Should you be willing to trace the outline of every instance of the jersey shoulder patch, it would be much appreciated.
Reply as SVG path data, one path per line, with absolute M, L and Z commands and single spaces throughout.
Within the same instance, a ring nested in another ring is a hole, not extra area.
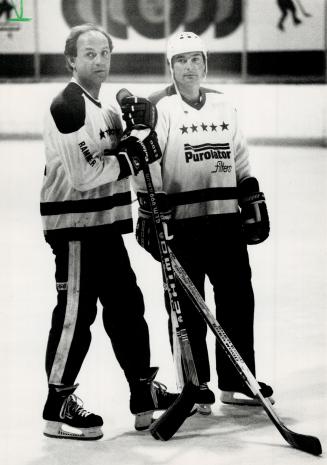
M 50 107 L 50 111 L 58 130 L 63 134 L 67 134 L 75 132 L 83 126 L 85 122 L 85 101 L 83 97 L 83 91 L 76 83 L 69 83 L 65 89 L 56 97 L 54 99 Z

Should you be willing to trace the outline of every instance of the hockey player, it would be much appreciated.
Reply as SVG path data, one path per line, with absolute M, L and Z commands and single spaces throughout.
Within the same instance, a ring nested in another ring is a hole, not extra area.
M 254 301 L 247 244 L 258 244 L 269 236 L 269 221 L 264 195 L 260 191 L 257 179 L 251 175 L 247 145 L 239 127 L 236 111 L 222 93 L 200 86 L 207 73 L 207 52 L 201 39 L 192 32 L 184 32 L 171 37 L 167 47 L 167 58 L 173 82 L 169 87 L 150 96 L 149 100 L 156 105 L 158 112 L 156 130 L 163 156 L 161 160 L 150 167 L 161 208 L 162 216 L 168 226 L 169 234 L 173 236 L 171 247 L 184 268 L 203 296 L 206 275 L 213 287 L 218 320 L 251 370 L 255 374 L 254 339 L 253 335 Z M 210 372 L 206 340 L 207 326 L 181 289 L 179 293 L 181 306 L 197 369 L 201 388 L 197 399 L 201 413 L 210 414 L 210 406 L 215 400 L 214 394 L 208 387 Z M 222 402 L 230 404 L 254 405 L 258 404 L 221 348 L 217 343 L 216 352 L 216 367 Z M 137 241 L 159 261 L 159 255 L 143 175 L 139 174 L 134 180 L 140 206 L 136 233 Z M 142 123 L 142 109 L 145 118 L 149 111 L 143 100 L 139 104 L 126 100 L 122 115 L 128 125 L 137 122 Z M 270 397 L 273 392 L 270 386 L 260 382 L 263 396 Z M 169 319 L 170 338 L 172 343 L 172 325 Z
M 103 322 L 118 361 L 123 370 L 130 387 L 130 411 L 136 416 L 135 429 L 145 429 L 150 425 L 153 411 L 166 409 L 178 395 L 169 393 L 163 384 L 154 381 L 158 368 L 150 366 L 150 355 L 148 327 L 144 317 L 144 302 L 121 235 L 132 231 L 131 198 L 129 176 L 142 169 L 143 152 L 151 143 L 151 149 L 147 163 L 153 163 L 160 155 L 156 136 L 153 131 L 143 141 L 122 135 L 122 124 L 119 115 L 113 107 L 104 108 L 98 99 L 101 85 L 108 76 L 113 45 L 110 37 L 99 27 L 92 25 L 81 25 L 73 28 L 66 42 L 65 53 L 67 64 L 72 73 L 72 79 L 60 94 L 53 100 L 45 122 L 44 136 L 46 165 L 41 195 L 41 209 L 45 238 L 50 245 L 55 256 L 56 271 L 57 304 L 53 312 L 46 353 L 46 368 L 49 390 L 43 413 L 46 424 L 44 434 L 48 436 L 84 439 L 97 439 L 101 437 L 102 418 L 84 409 L 75 392 L 75 381 L 89 348 L 91 337 L 90 327 L 95 320 L 98 299 L 103 307 Z M 66 432 L 65 425 L 73 427 L 75 432 Z

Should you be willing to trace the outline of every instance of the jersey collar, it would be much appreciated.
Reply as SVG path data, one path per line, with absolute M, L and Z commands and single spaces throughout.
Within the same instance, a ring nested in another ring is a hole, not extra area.
M 197 110 L 200 110 L 204 105 L 206 101 L 206 93 L 202 90 L 204 89 L 200 88 L 200 97 L 198 101 L 199 102 L 192 102 L 188 100 L 180 94 L 180 96 L 185 103 L 193 108 Z M 177 94 L 176 89 L 174 85 L 169 86 L 168 95 L 170 95 Z
M 96 99 L 89 94 L 77 81 L 74 77 L 72 77 L 71 82 L 79 86 L 83 91 L 83 92 L 87 98 L 100 108 L 101 108 L 101 102 L 97 99 Z

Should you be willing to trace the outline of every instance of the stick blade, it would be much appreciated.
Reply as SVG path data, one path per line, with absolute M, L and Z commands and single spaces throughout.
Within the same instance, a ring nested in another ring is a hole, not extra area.
M 165 441 L 169 440 L 178 430 L 190 414 L 195 403 L 195 395 L 198 389 L 199 388 L 189 381 L 184 387 L 181 393 L 172 405 L 151 425 L 150 430 L 151 434 L 155 439 Z
M 317 456 L 322 454 L 322 447 L 320 442 L 318 438 L 313 436 L 306 435 L 300 434 L 293 432 L 286 428 L 285 428 L 282 434 L 288 443 L 293 447 L 303 451 Z

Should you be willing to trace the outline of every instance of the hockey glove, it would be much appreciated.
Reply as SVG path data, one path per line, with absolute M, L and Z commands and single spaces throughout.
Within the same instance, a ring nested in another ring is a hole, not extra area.
M 150 209 L 148 194 L 147 192 L 138 192 L 137 194 L 140 207 L 138 211 L 139 215 L 136 227 L 136 240 L 146 251 L 150 253 L 155 260 L 161 261 L 159 247 L 155 227 Z M 157 200 L 166 235 L 166 240 L 170 240 L 173 238 L 172 233 L 172 211 L 169 205 L 167 194 L 164 192 L 158 192 L 156 195 Z
M 146 127 L 153 129 L 155 128 L 157 120 L 157 110 L 155 106 L 148 99 L 132 96 L 123 98 L 121 107 L 123 118 L 126 123 L 127 129 L 131 129 L 137 127 L 137 126 Z
M 123 135 L 117 148 L 119 154 L 118 157 L 124 157 L 126 168 L 125 166 L 126 175 L 137 175 L 143 168 L 146 164 L 150 164 L 161 158 L 162 154 L 158 142 L 157 135 L 153 130 L 143 141 L 136 137 L 129 135 L 129 132 Z
M 270 228 L 269 219 L 265 198 L 263 193 L 259 191 L 259 185 L 257 179 L 254 177 L 249 177 L 242 181 L 239 186 L 239 203 L 241 210 L 241 214 L 243 231 L 247 244 L 251 245 L 263 242 L 269 235 Z

